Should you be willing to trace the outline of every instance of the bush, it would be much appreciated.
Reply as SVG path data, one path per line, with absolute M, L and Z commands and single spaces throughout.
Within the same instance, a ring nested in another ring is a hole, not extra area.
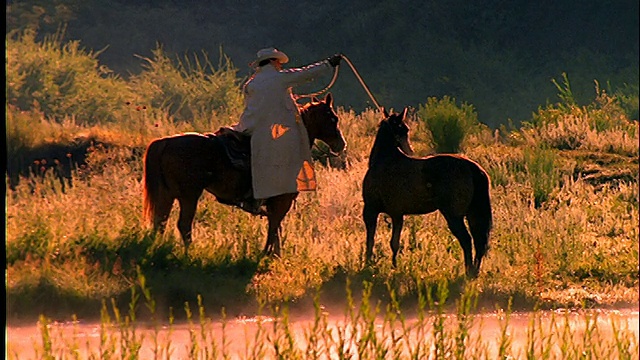
M 639 121 L 639 89 L 637 84 L 631 85 L 627 84 L 620 89 L 619 89 L 614 92 L 614 96 L 619 104 L 619 105 L 625 112 L 630 120 Z
M 237 75 L 237 71 L 227 56 L 221 52 L 217 67 L 212 64 L 206 53 L 199 57 L 194 55 L 192 60 L 188 56 L 182 60 L 178 59 L 174 61 L 167 56 L 160 46 L 153 51 L 153 59 L 143 58 L 145 62 L 144 71 L 139 75 L 132 77 L 131 85 L 135 93 L 141 96 L 144 102 L 153 108 L 162 110 L 177 121 L 193 123 L 197 119 L 202 118 L 207 120 L 216 114 L 237 114 L 242 108 L 243 104 Z
M 462 143 L 466 136 L 475 130 L 479 124 L 477 119 L 477 115 L 472 105 L 464 104 L 456 106 L 455 99 L 445 96 L 440 100 L 433 97 L 428 99 L 426 104 L 419 106 L 418 117 L 424 122 L 432 137 L 432 145 L 436 153 L 455 153 L 460 152 Z
M 627 155 L 636 155 L 638 151 L 638 122 L 629 119 L 629 110 L 624 108 L 624 104 L 628 105 L 633 103 L 633 90 L 629 90 L 628 95 L 617 93 L 611 96 L 595 82 L 596 96 L 594 101 L 584 106 L 577 105 L 572 95 L 568 77 L 564 74 L 564 86 L 555 83 L 559 91 L 558 97 L 563 101 L 539 109 L 533 116 L 532 120 L 523 124 L 522 132 L 531 145 L 542 146 L 562 150 L 588 150 L 622 154 Z
M 132 97 L 125 82 L 105 67 L 99 65 L 97 58 L 98 54 L 81 49 L 78 40 L 62 44 L 60 40 L 61 35 L 49 36 L 39 43 L 35 41 L 36 34 L 32 30 L 22 33 L 14 33 L 7 35 L 7 62 L 6 66 L 7 104 L 12 105 L 21 110 L 26 111 L 40 110 L 46 118 L 61 122 L 69 117 L 74 118 L 77 123 L 85 125 L 93 125 L 101 123 L 116 122 L 118 118 L 118 108 L 122 108 Z

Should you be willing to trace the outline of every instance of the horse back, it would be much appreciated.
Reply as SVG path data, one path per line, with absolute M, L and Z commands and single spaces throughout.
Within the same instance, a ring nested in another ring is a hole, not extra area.
M 225 159 L 220 145 L 213 135 L 195 133 L 185 133 L 156 139 L 148 146 L 145 157 L 145 170 L 153 174 L 154 179 L 150 176 L 145 175 L 145 179 L 151 182 L 159 182 L 171 192 L 176 194 L 187 189 L 196 189 L 204 186 L 211 181 L 212 174 L 217 173 L 224 164 Z
M 478 183 L 483 181 L 482 179 L 488 180 L 488 176 L 482 167 L 476 162 L 461 155 L 453 154 L 438 154 L 425 158 L 423 162 L 422 173 L 426 180 L 434 182 L 433 186 L 436 186 L 441 189 L 446 189 L 450 192 L 469 194 L 469 196 L 473 193 Z
M 383 212 L 390 214 L 424 214 L 439 210 L 460 215 L 466 214 L 474 199 L 475 194 L 487 183 L 488 177 L 482 168 L 475 162 L 459 155 L 439 154 L 422 158 L 405 156 L 371 166 L 368 171 L 363 182 L 363 197 L 365 203 L 374 204 Z
M 392 216 L 398 215 L 421 214 L 429 213 L 438 209 L 437 202 L 437 195 L 433 185 L 435 177 L 427 169 L 424 159 L 402 156 L 403 157 L 387 158 L 370 164 L 363 181 L 362 192 L 364 202 L 367 207 L 374 208 L 379 212 L 387 213 Z

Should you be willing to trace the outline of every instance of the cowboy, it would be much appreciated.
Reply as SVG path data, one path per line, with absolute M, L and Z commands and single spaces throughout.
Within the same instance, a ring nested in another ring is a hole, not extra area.
M 338 54 L 304 67 L 283 70 L 283 65 L 290 60 L 285 53 L 274 48 L 266 48 L 257 52 L 257 57 L 250 65 L 256 71 L 243 86 L 245 107 L 238 123 L 231 127 L 235 130 L 251 136 L 251 154 L 252 194 L 247 195 L 241 206 L 245 210 L 255 214 L 265 214 L 261 207 L 264 200 L 278 195 L 303 191 L 314 191 L 316 187 L 315 176 L 311 162 L 310 146 L 307 132 L 300 116 L 298 108 L 292 93 L 292 87 L 312 81 L 339 65 L 342 57 Z

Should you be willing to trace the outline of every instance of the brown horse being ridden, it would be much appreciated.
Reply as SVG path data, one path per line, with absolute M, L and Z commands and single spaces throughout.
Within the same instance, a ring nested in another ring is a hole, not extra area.
M 488 248 L 489 236 L 492 225 L 492 213 L 490 201 L 490 180 L 485 170 L 477 163 L 458 155 L 440 154 L 422 158 L 412 157 L 413 152 L 408 139 L 409 128 L 404 121 L 408 109 L 404 109 L 403 113 L 389 115 L 385 112 L 386 118 L 380 122 L 379 129 L 370 154 L 368 170 L 363 181 L 363 198 L 364 202 L 363 217 L 367 232 L 366 249 L 366 259 L 369 263 L 372 257 L 378 216 L 382 212 L 390 216 L 392 223 L 392 235 L 390 243 L 393 253 L 392 262 L 395 267 L 404 215 L 426 214 L 439 210 L 446 220 L 449 228 L 460 243 L 464 253 L 466 276 L 477 277 L 482 259 Z M 472 258 L 472 238 L 475 249 L 475 259 Z M 470 236 L 464 223 L 465 217 L 469 226 Z
M 252 183 L 250 167 L 244 168 L 234 165 L 220 136 L 213 134 L 188 133 L 156 139 L 148 145 L 144 158 L 144 193 L 143 210 L 145 219 L 153 224 L 153 230 L 163 232 L 174 202 L 177 198 L 180 209 L 177 225 L 185 247 L 185 256 L 192 239 L 192 225 L 199 198 L 205 190 L 214 195 L 219 202 L 228 205 L 239 205 L 251 189 Z M 338 126 L 338 118 L 333 108 L 333 98 L 329 93 L 322 102 L 315 97 L 311 102 L 300 107 L 300 113 L 308 134 L 310 146 L 318 139 L 326 143 L 332 152 L 339 153 L 347 146 Z M 265 200 L 268 231 L 264 254 L 280 255 L 280 240 L 279 235 L 281 223 L 297 196 L 298 192 L 271 197 Z M 250 152 L 247 147 L 245 156 L 249 157 Z

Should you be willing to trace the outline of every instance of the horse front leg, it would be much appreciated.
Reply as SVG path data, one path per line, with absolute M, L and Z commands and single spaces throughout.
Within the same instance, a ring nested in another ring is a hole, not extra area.
M 363 219 L 365 224 L 366 230 L 366 242 L 365 261 L 368 265 L 371 263 L 373 255 L 373 251 L 377 226 L 377 220 L 379 215 L 379 211 L 378 211 L 371 206 L 365 203 L 363 211 Z
M 280 242 L 281 224 L 285 216 L 290 209 L 298 193 L 293 194 L 287 194 L 279 195 L 275 197 L 267 199 L 266 204 L 267 208 L 268 228 L 267 240 L 263 252 L 264 255 L 271 255 L 280 256 Z
M 390 246 L 392 250 L 392 262 L 394 269 L 397 265 L 397 261 L 396 258 L 398 253 L 400 249 L 400 238 L 403 225 L 403 215 L 392 216 L 392 236 L 390 242 Z
M 280 257 L 280 224 L 274 225 L 272 227 L 271 221 L 269 221 L 268 233 L 266 243 L 263 251 L 263 255 L 268 256 L 272 255 Z

